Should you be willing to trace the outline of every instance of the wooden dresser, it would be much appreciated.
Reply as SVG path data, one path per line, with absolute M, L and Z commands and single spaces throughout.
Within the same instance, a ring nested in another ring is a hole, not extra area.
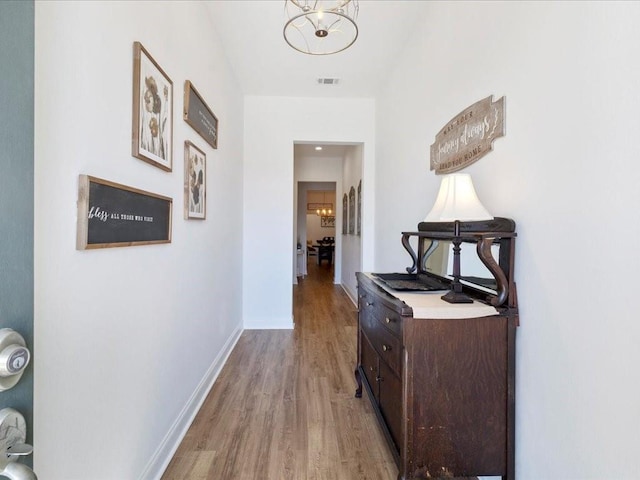
M 394 290 L 371 274 L 357 273 L 359 302 L 358 331 L 357 398 L 365 387 L 399 469 L 398 480 L 490 476 L 511 480 L 515 478 L 514 458 L 515 372 L 515 332 L 518 321 L 513 268 L 514 232 L 494 232 L 486 222 L 467 222 L 465 243 L 484 244 L 485 258 L 493 244 L 501 247 L 500 260 L 490 267 L 491 274 L 499 265 L 501 278 L 495 291 L 491 293 L 465 285 L 465 290 L 474 300 L 473 304 L 448 304 L 439 299 L 442 293 L 410 293 Z M 440 238 L 432 223 L 427 231 L 403 233 L 403 243 L 415 261 L 407 276 L 417 278 L 417 274 L 432 276 L 426 266 L 435 235 L 437 244 L 449 235 L 449 225 L 435 225 L 444 232 Z M 407 239 L 413 235 L 419 238 L 418 254 L 413 252 Z M 514 230 L 515 224 L 508 226 L 497 227 Z

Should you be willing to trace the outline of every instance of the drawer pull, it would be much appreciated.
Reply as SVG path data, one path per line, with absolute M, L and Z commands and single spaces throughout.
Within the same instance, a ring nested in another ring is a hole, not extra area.
M 382 350 L 386 352 L 391 351 L 391 346 L 385 345 L 383 344 L 382 348 L 384 349 Z
M 365 302 L 366 306 L 373 306 L 373 302 Z
M 374 372 L 372 371 L 374 371 L 374 367 L 372 366 L 369 367 L 370 371 Z
M 383 379 L 382 378 L 381 376 L 377 376 L 376 379 L 377 382 L 379 382 Z
M 388 316 L 387 318 L 386 316 L 385 321 L 387 324 L 391 323 L 391 320 Z

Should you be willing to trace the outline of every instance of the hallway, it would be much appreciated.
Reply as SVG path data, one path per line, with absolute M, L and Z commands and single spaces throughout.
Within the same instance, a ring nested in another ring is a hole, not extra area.
M 356 359 L 356 309 L 341 287 L 333 284 L 333 270 L 324 263 L 318 266 L 313 258 L 308 264 L 308 275 L 294 286 L 294 330 L 248 330 L 244 331 L 204 404 L 165 473 L 162 480 L 258 480 L 394 480 L 398 472 L 377 423 L 368 398 L 356 399 L 354 395 L 356 386 L 353 373 Z

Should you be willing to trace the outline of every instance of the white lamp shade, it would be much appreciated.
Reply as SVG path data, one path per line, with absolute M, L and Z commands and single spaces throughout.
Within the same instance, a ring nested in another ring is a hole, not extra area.
M 494 218 L 485 208 L 481 203 L 476 194 L 470 174 L 456 173 L 443 177 L 441 183 L 435 204 L 424 220 L 426 222 L 478 221 L 485 220 L 490 220 Z

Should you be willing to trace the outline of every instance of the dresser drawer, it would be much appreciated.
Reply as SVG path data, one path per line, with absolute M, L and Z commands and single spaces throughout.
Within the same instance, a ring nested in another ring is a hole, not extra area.
M 400 340 L 395 336 L 385 327 L 370 313 L 360 314 L 360 327 L 381 359 L 394 371 L 399 375 L 401 371 L 401 353 L 402 349 Z
M 365 288 L 359 288 L 359 311 L 365 313 L 373 315 L 379 322 L 400 338 L 402 337 L 402 314 L 386 305 L 379 293 L 375 293 Z
M 366 309 L 359 312 L 359 317 L 360 327 L 366 332 L 371 340 L 375 336 L 375 332 L 379 327 L 379 323 L 376 319 L 374 313 L 371 309 Z
M 395 335 L 400 339 L 402 335 L 402 317 L 398 313 L 391 309 L 383 305 L 377 304 L 374 303 L 373 307 L 374 315 L 379 321 Z
M 402 348 L 400 340 L 383 327 L 379 326 L 376 331 L 375 339 L 372 339 L 374 347 L 379 354 L 381 359 L 399 376 L 401 373 Z
M 402 383 L 400 377 L 394 373 L 382 362 L 380 362 L 379 375 L 379 407 L 389 430 L 397 451 L 400 452 L 402 437 Z
M 359 303 L 358 307 L 360 312 L 372 312 L 374 307 L 375 303 L 376 296 L 372 293 L 364 288 L 360 288 L 358 298 L 359 296 Z
M 379 367 L 378 356 L 365 335 L 360 332 L 361 352 L 360 365 L 373 394 L 377 399 L 379 394 L 378 371 Z

